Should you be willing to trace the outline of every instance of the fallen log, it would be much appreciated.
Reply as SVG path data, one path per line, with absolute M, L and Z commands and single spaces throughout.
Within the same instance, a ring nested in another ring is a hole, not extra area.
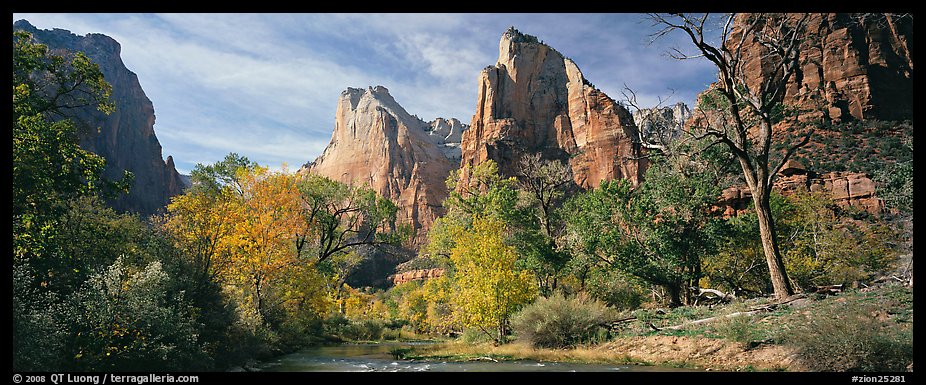
M 736 299 L 735 295 L 731 293 L 725 293 L 719 290 L 706 288 L 691 287 L 690 289 L 694 297 L 694 305 L 699 305 L 702 301 L 710 305 L 721 303 L 726 303 Z
M 834 285 L 816 286 L 815 291 L 816 294 L 837 294 L 842 292 L 844 285 L 840 284 L 838 285 Z
M 715 322 L 716 321 L 743 316 L 749 316 L 760 313 L 773 311 L 781 305 L 787 304 L 805 298 L 805 295 L 797 295 L 788 298 L 784 301 L 769 304 L 758 307 L 752 308 L 748 310 L 719 316 L 710 317 L 693 321 L 689 321 L 678 325 L 666 327 L 659 329 L 653 328 L 656 330 L 679 330 L 691 326 Z
M 621 324 L 631 322 L 637 320 L 637 317 L 633 316 L 631 317 L 625 318 L 613 321 L 606 323 L 601 323 L 598 325 L 609 330 L 614 330 L 620 328 Z

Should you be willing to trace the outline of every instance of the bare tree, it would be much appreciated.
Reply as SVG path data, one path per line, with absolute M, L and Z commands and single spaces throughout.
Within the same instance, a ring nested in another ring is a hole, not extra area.
M 814 16 L 807 14 L 730 14 L 722 16 L 677 14 L 667 15 L 654 14 L 650 17 L 660 29 L 653 37 L 658 38 L 677 31 L 686 35 L 695 49 L 692 55 L 675 48 L 671 53 L 672 57 L 680 60 L 698 58 L 708 59 L 716 68 L 718 80 L 702 97 L 701 115 L 696 124 L 688 128 L 693 138 L 711 140 L 713 145 L 724 145 L 736 158 L 752 196 L 758 219 L 761 239 L 775 295 L 780 298 L 792 295 L 793 291 L 780 253 L 770 206 L 770 193 L 778 172 L 796 150 L 809 142 L 814 129 L 809 129 L 801 139 L 785 144 L 783 151 L 776 151 L 773 145 L 773 128 L 786 114 L 787 108 L 782 102 L 789 81 L 799 70 L 799 57 L 803 41 L 814 37 L 807 24 Z
M 528 193 L 539 210 L 535 214 L 547 239 L 555 239 L 558 235 L 558 229 L 554 229 L 553 211 L 561 202 L 573 181 L 572 169 L 564 163 L 556 160 L 543 160 L 539 153 L 525 155 L 519 160 L 517 169 L 518 183 L 523 191 Z

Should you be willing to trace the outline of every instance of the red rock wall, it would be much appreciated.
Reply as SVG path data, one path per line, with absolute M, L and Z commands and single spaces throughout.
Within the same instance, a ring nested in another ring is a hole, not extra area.
M 518 161 L 524 154 L 541 153 L 544 158 L 568 161 L 577 184 L 583 187 L 596 187 L 602 180 L 625 178 L 638 184 L 646 164 L 634 158 L 640 155 L 641 148 L 632 141 L 635 128 L 631 114 L 607 95 L 589 85 L 575 64 L 552 48 L 514 30 L 509 30 L 501 37 L 498 64 L 486 68 L 478 75 L 479 88 L 476 110 L 469 130 L 465 131 L 462 138 L 462 168 L 468 168 L 490 159 L 497 161 L 502 175 L 513 176 Z
M 790 79 L 784 99 L 785 103 L 815 110 L 835 120 L 858 119 L 902 120 L 913 118 L 913 44 L 913 17 L 888 14 L 812 14 L 807 23 L 807 37 L 801 47 L 799 59 L 800 72 Z M 744 49 L 747 54 L 746 72 L 751 87 L 756 87 L 771 71 L 770 65 L 760 61 L 759 57 L 764 51 L 755 40 L 746 41 Z M 738 24 L 751 15 L 739 15 Z M 788 14 L 789 19 L 796 20 L 798 14 Z M 813 99 L 821 100 L 819 107 Z
M 52 52 L 59 54 L 68 54 L 78 51 L 83 52 L 100 67 L 106 81 L 112 85 L 111 99 L 117 107 L 112 114 L 106 115 L 96 110 L 95 106 L 83 108 L 75 113 L 75 119 L 88 125 L 80 131 L 80 146 L 105 158 L 107 166 L 104 175 L 112 179 L 121 178 L 124 169 L 134 173 L 134 183 L 129 193 L 109 203 L 117 210 L 151 214 L 163 208 L 169 201 L 169 197 L 182 193 L 183 183 L 174 166 L 173 159 L 169 157 L 166 161 L 162 158 L 162 150 L 154 131 L 155 118 L 153 105 L 144 92 L 136 75 L 125 67 L 120 56 L 121 48 L 118 42 L 107 36 L 99 34 L 89 34 L 85 36 L 78 36 L 64 30 L 39 30 L 27 23 L 20 22 L 13 26 L 32 33 L 38 42 L 48 45 Z
M 829 193 L 836 203 L 845 207 L 854 207 L 873 214 L 881 214 L 884 209 L 883 201 L 875 195 L 875 184 L 869 177 L 862 173 L 846 172 L 832 172 L 812 177 L 805 173 L 786 176 L 779 176 L 773 187 L 778 192 L 785 196 L 808 191 Z M 726 218 L 745 213 L 753 207 L 752 196 L 748 187 L 743 186 L 731 186 L 723 191 L 717 205 L 717 210 Z
M 427 241 L 426 235 L 433 221 L 443 213 L 442 203 L 448 194 L 445 182 L 449 174 L 456 167 L 430 139 L 424 129 L 426 124 L 408 113 L 394 100 L 385 87 L 378 86 L 365 89 L 350 88 L 341 94 L 331 141 L 320 157 L 303 167 L 299 172 L 313 172 L 344 183 L 354 185 L 366 184 L 379 194 L 394 201 L 399 208 L 398 222 L 412 225 L 416 233 L 413 242 L 417 248 Z
M 399 273 L 391 277 L 391 279 L 394 285 L 398 285 L 413 281 L 420 281 L 444 276 L 445 270 L 441 268 L 436 268 L 434 269 L 412 270 L 410 271 Z

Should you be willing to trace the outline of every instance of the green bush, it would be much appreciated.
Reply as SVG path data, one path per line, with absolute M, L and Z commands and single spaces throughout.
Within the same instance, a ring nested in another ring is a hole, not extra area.
M 369 341 L 382 339 L 386 326 L 384 322 L 379 320 L 367 320 L 353 321 L 349 320 L 339 313 L 330 317 L 323 322 L 323 329 L 325 334 L 342 340 L 355 341 Z
M 723 321 L 717 324 L 715 331 L 723 338 L 747 344 L 762 340 L 762 335 L 755 322 L 756 320 L 750 316 L 738 316 Z
M 808 369 L 814 371 L 904 371 L 913 361 L 913 343 L 912 328 L 901 329 L 887 321 L 880 320 L 876 315 L 883 312 L 877 305 L 871 304 L 862 306 L 848 305 L 844 302 L 816 312 L 809 322 L 793 329 L 783 337 L 786 343 L 797 348 L 799 356 Z
M 355 340 L 378 340 L 382 339 L 383 333 L 385 326 L 383 322 L 379 320 L 363 320 L 358 322 L 354 322 L 352 325 Z
M 469 344 L 494 343 L 495 341 L 494 337 L 477 328 L 465 328 L 462 333 L 461 338 L 464 343 Z
M 600 325 L 610 320 L 613 313 L 605 304 L 599 301 L 582 297 L 568 298 L 558 294 L 547 298 L 541 298 L 515 315 L 512 320 L 513 329 L 519 337 L 524 339 L 536 347 L 560 348 L 573 346 L 596 339 Z
M 14 371 L 51 371 L 61 368 L 64 346 L 64 341 L 68 334 L 66 320 L 57 316 L 63 309 L 54 293 L 41 291 L 35 288 L 34 280 L 37 275 L 27 260 L 14 259 L 12 272 L 13 278 L 13 367 Z
M 607 273 L 593 276 L 589 279 L 587 288 L 589 292 L 594 298 L 604 302 L 607 305 L 619 310 L 626 310 L 630 311 L 638 309 L 642 303 L 646 301 L 647 297 L 637 286 L 623 278 L 618 276 L 616 272 L 611 271 Z
M 85 284 L 70 299 L 74 338 L 72 346 L 75 350 L 69 352 L 75 369 L 95 371 L 138 371 L 156 368 L 171 370 L 197 368 L 207 357 L 200 344 L 194 312 L 181 295 L 174 297 L 166 295 L 165 287 L 170 279 L 163 270 L 160 262 L 153 262 L 136 271 L 118 258 L 114 264 L 91 276 Z

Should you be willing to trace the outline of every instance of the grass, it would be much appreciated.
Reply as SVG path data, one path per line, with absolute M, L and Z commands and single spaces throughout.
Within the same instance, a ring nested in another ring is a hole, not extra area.
M 408 352 L 402 358 L 416 360 L 471 361 L 488 358 L 501 361 L 510 360 L 532 360 L 542 362 L 562 362 L 579 363 L 652 365 L 652 363 L 636 360 L 626 356 L 603 354 L 591 345 L 584 345 L 569 349 L 534 348 L 528 344 L 518 341 L 503 345 L 497 346 L 488 343 L 468 344 L 458 340 L 429 346 L 415 347 L 413 352 Z
M 661 328 L 703 318 L 722 316 L 768 304 L 770 299 L 749 300 L 722 306 L 709 307 L 703 306 L 672 309 L 646 309 L 633 312 L 638 320 L 626 323 L 624 329 L 612 335 L 612 343 L 579 346 L 572 349 L 533 348 L 524 341 L 497 346 L 487 343 L 469 344 L 459 340 L 421 347 L 402 353 L 406 359 L 434 359 L 454 361 L 465 361 L 488 358 L 498 360 L 528 360 L 585 363 L 655 365 L 670 367 L 748 371 L 807 370 L 903 370 L 912 359 L 913 289 L 897 285 L 888 285 L 869 291 L 848 291 L 837 296 L 813 297 L 803 303 L 794 302 L 795 306 L 781 305 L 772 311 L 730 318 L 674 330 L 653 331 L 649 323 Z M 666 338 L 683 338 L 696 351 L 691 356 L 699 356 L 697 345 L 713 344 L 728 354 L 737 353 L 737 362 L 728 364 L 716 361 L 692 360 L 683 355 L 672 359 L 659 356 L 660 344 L 666 344 Z M 796 363 L 750 362 L 750 351 L 764 347 L 777 348 L 783 360 L 794 355 L 780 352 L 795 352 L 802 360 Z M 900 362 L 887 367 L 884 360 Z M 644 354 L 634 355 L 633 349 L 641 350 Z M 637 348 L 636 344 L 650 346 Z M 821 360 L 820 354 L 829 356 Z M 699 344 L 698 339 L 708 339 Z M 831 355 L 828 350 L 839 352 Z

